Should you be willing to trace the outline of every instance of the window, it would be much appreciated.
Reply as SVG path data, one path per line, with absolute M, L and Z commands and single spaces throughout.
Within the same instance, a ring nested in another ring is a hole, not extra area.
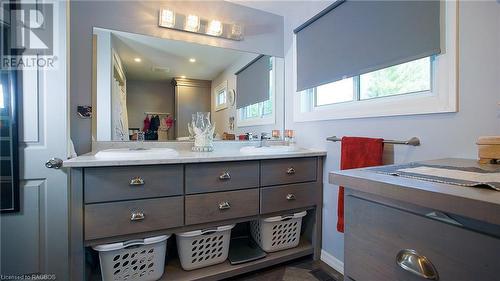
M 354 100 L 355 84 L 355 78 L 348 78 L 335 82 L 322 85 L 313 89 L 313 93 L 315 100 L 315 106 L 319 106 L 350 101 Z
M 228 92 L 227 80 L 217 86 L 214 90 L 215 108 L 216 111 L 219 111 L 223 109 L 226 109 L 228 105 L 227 97 L 228 95 L 227 90 Z
M 377 98 L 414 93 L 422 93 L 431 91 L 431 77 L 432 69 L 431 65 L 432 57 L 425 58 L 394 66 L 361 75 L 322 85 L 311 90 L 309 90 L 309 94 L 314 98 L 314 107 L 318 107 L 332 104 L 372 99 Z
M 374 98 L 396 95 L 412 93 L 427 92 L 432 90 L 431 76 L 432 72 L 431 61 L 435 58 L 431 57 L 425 58 L 398 65 L 361 75 L 359 80 L 360 82 L 360 99 L 363 100 Z
M 458 50 L 457 46 L 458 22 L 458 7 L 455 1 L 446 1 L 442 3 L 441 15 L 443 20 L 442 29 L 441 54 L 382 69 L 293 94 L 293 121 L 297 122 L 376 117 L 458 112 Z M 294 36 L 293 73 L 297 76 L 297 38 Z M 293 84 L 297 86 L 297 79 L 295 75 Z
M 274 124 L 274 107 L 275 85 L 275 72 L 273 71 L 274 67 L 274 58 L 270 57 L 269 62 L 269 70 L 270 80 L 269 87 L 269 99 L 263 102 L 258 103 L 246 106 L 242 108 L 238 109 L 238 121 L 237 123 L 238 127 L 259 125 L 270 124 Z

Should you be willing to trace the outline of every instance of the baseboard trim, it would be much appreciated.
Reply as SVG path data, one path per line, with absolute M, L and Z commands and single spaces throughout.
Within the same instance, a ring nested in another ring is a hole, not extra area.
M 321 254 L 320 259 L 324 262 L 329 266 L 336 270 L 338 272 L 342 274 L 344 274 L 344 263 L 332 255 L 323 250 L 321 250 Z

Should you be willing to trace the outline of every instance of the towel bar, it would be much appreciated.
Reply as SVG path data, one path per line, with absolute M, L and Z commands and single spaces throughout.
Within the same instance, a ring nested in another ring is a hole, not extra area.
M 419 146 L 420 144 L 420 139 L 416 137 L 413 137 L 408 140 L 404 141 L 394 140 L 385 140 L 382 142 L 389 144 L 399 144 L 415 146 Z M 342 138 L 339 138 L 335 136 L 331 136 L 333 137 L 329 137 L 326 139 L 327 141 L 338 142 L 342 140 Z

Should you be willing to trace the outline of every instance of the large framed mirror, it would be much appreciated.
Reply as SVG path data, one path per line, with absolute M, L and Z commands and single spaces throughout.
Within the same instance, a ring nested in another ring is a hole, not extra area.
M 276 57 L 180 41 L 166 39 L 100 28 L 93 28 L 93 109 L 95 117 L 93 121 L 93 138 L 97 141 L 132 141 L 143 138 L 147 141 L 190 141 L 188 124 L 196 112 L 209 112 L 211 121 L 215 124 L 215 140 L 233 140 L 246 133 L 259 134 L 284 129 L 284 59 Z

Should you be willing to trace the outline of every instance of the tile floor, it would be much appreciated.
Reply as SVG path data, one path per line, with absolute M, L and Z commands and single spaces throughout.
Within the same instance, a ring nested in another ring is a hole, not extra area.
M 309 258 L 293 261 L 288 263 L 251 273 L 227 280 L 238 281 L 343 281 L 343 275 L 328 266 L 324 262 L 313 261 Z

